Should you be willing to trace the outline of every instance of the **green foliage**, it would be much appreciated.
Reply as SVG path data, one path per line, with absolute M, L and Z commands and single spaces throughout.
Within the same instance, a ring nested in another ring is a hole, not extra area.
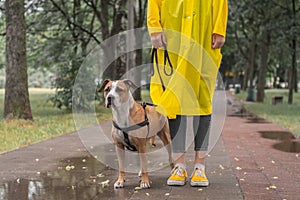
M 54 90 L 44 89 L 30 89 L 30 96 L 31 106 L 34 117 L 34 121 L 22 120 L 4 121 L 1 115 L 0 118 L 0 153 L 11 150 L 15 149 L 35 143 L 44 140 L 67 133 L 77 130 L 74 123 L 73 113 L 69 110 L 65 109 L 59 110 L 52 105 L 47 99 L 54 94 Z M 111 113 L 110 109 L 107 109 L 97 103 L 96 106 L 96 117 L 98 121 L 102 121 L 111 118 Z M 3 112 L 4 90 L 0 90 L 0 113 Z
M 40 68 L 36 69 L 29 68 L 28 71 L 28 76 L 29 88 L 51 88 L 51 80 L 53 77 L 53 73 L 48 70 L 44 68 L 45 69 Z
M 4 68 L 1 69 L 0 67 L 0 89 L 3 88 L 4 88 L 5 84 L 5 72 Z
M 37 1 L 26 1 L 27 45 L 27 57 L 29 76 L 29 86 L 34 87 L 49 87 L 49 81 L 52 81 L 51 86 L 57 90 L 51 99 L 59 107 L 71 108 L 73 84 L 83 60 L 95 45 L 112 35 L 126 29 L 127 23 L 127 14 L 126 1 L 114 0 L 110 1 L 106 0 L 93 1 L 89 0 L 41 0 Z M 260 43 L 264 42 L 262 37 L 264 30 L 271 34 L 271 44 L 268 58 L 267 75 L 270 82 L 274 81 L 274 77 L 278 77 L 282 81 L 288 81 L 288 71 L 291 65 L 291 38 L 296 34 L 298 45 L 297 58 L 299 59 L 300 29 L 300 2 L 295 0 L 296 12 L 296 20 L 293 19 L 292 6 L 293 1 L 269 0 L 242 1 L 233 0 L 229 2 L 230 11 L 226 41 L 226 44 L 222 50 L 223 55 L 222 72 L 232 72 L 236 76 L 241 75 L 245 76 L 249 62 L 253 62 L 254 69 L 253 73 L 254 85 L 256 81 L 261 55 Z M 5 28 L 4 1 L 0 1 L 0 55 L 5 55 Z M 146 2 L 142 5 L 138 0 L 135 15 L 135 21 L 142 25 L 143 18 L 137 15 L 144 15 Z M 111 77 L 118 77 L 116 71 L 124 71 L 124 63 L 118 63 L 119 68 L 107 72 Z M 86 108 L 93 98 L 87 96 L 85 100 L 78 100 L 81 107 Z M 5 56 L 0 56 L 0 70 L 5 68 Z M 4 84 L 4 79 L 3 71 L 0 71 L 0 89 Z M 250 51 L 254 44 L 254 60 L 250 61 Z M 298 59 L 298 72 L 300 77 L 299 63 Z M 235 81 L 240 80 L 236 77 Z
M 272 80 L 277 77 L 282 81 L 288 81 L 287 75 L 292 61 L 291 52 L 293 51 L 291 48 L 291 42 L 294 36 L 296 35 L 299 47 L 300 38 L 298 37 L 300 28 L 300 1 L 295 1 L 296 12 L 295 19 L 293 15 L 292 6 L 293 1 L 267 0 L 257 0 L 253 1 L 247 0 L 243 1 L 234 0 L 229 1 L 230 9 L 230 13 L 228 25 L 227 41 L 223 51 L 224 57 L 223 61 L 226 66 L 226 71 L 238 72 L 243 75 L 243 78 L 248 79 L 252 78 L 255 85 L 259 67 L 263 55 L 262 54 L 261 44 L 266 42 L 263 36 L 266 31 L 271 36 L 270 41 L 267 71 L 267 76 Z M 252 70 L 248 67 L 253 67 L 253 74 L 250 74 L 249 70 Z M 297 51 L 297 57 L 299 58 L 300 53 Z M 244 82 L 249 84 L 249 81 Z
M 288 98 L 288 90 L 280 89 L 274 89 L 270 90 L 266 90 L 266 98 L 264 103 L 256 103 L 244 104 L 247 110 L 260 116 L 268 120 L 276 123 L 288 129 L 295 134 L 300 137 L 300 116 L 298 112 L 296 112 L 300 110 L 300 93 L 295 94 L 294 100 L 294 104 L 290 106 L 287 102 Z M 283 96 L 283 104 L 272 105 L 272 96 Z M 235 95 L 240 99 L 245 100 L 246 96 L 245 92 Z
M 16 149 L 44 140 L 61 135 L 71 132 L 76 131 L 76 128 L 83 128 L 91 125 L 91 121 L 86 122 L 85 124 L 81 122 L 82 127 L 75 127 L 74 117 L 72 112 L 68 109 L 64 109 L 60 110 L 54 107 L 48 100 L 49 96 L 52 96 L 55 92 L 54 90 L 46 89 L 30 89 L 30 96 L 31 106 L 34 117 L 34 121 L 22 120 L 4 121 L 1 115 L 0 118 L 0 153 Z M 98 122 L 101 122 L 105 120 L 111 119 L 111 110 L 104 107 L 102 103 L 97 102 L 96 104 L 94 101 L 95 111 L 95 117 Z M 4 90 L 0 88 L 0 113 L 3 113 Z M 149 91 L 147 90 L 142 91 L 143 96 L 143 100 L 149 102 Z
M 115 0 L 111 1 L 105 0 L 94 1 L 90 0 L 41 0 L 37 1 L 25 1 L 27 32 L 27 63 L 29 75 L 29 87 L 51 87 L 56 89 L 54 95 L 50 98 L 57 107 L 62 108 L 71 108 L 72 102 L 76 102 L 76 107 L 87 109 L 90 103 L 97 99 L 97 95 L 83 95 L 83 98 L 72 99 L 73 85 L 79 69 L 83 61 L 89 52 L 98 44 L 105 39 L 126 29 L 127 23 L 127 12 L 126 1 Z M 5 56 L 5 37 L 1 36 L 5 31 L 4 1 L 0 1 L 0 54 Z M 136 25 L 141 26 L 144 22 L 146 3 L 138 0 L 135 15 Z M 124 71 L 124 60 L 118 60 L 118 70 L 107 71 L 111 78 L 117 78 L 120 71 Z M 84 92 L 90 88 L 95 88 L 95 85 L 81 85 Z M 0 69 L 5 67 L 5 57 L 0 57 Z M 3 82 L 4 78 L 0 72 L 0 87 L 3 87 Z M 51 81 L 51 86 L 48 82 Z
M 124 10 L 125 1 L 114 1 L 110 3 L 105 1 L 86 1 L 80 0 L 68 1 L 64 0 L 62 1 L 53 0 L 49 1 L 40 1 L 31 6 L 31 12 L 27 14 L 28 30 L 28 43 L 33 44 L 28 47 L 30 54 L 28 57 L 28 61 L 33 68 L 37 68 L 42 67 L 46 68 L 53 73 L 52 83 L 52 87 L 56 89 L 55 95 L 51 99 L 57 108 L 71 108 L 73 102 L 78 109 L 89 109 L 89 104 L 95 100 L 95 91 L 88 91 L 92 88 L 94 89 L 97 85 L 88 85 L 83 80 L 80 86 L 80 90 L 81 97 L 72 99 L 73 93 L 78 91 L 74 91 L 73 86 L 80 66 L 90 50 L 94 47 L 96 43 L 100 43 L 104 37 L 104 33 L 109 32 L 105 37 L 110 36 L 110 34 L 116 34 L 122 30 L 123 23 L 119 24 L 125 15 Z M 103 13 L 108 13 L 104 17 Z M 88 71 L 86 79 L 89 75 Z M 101 10 L 107 8 L 105 11 Z

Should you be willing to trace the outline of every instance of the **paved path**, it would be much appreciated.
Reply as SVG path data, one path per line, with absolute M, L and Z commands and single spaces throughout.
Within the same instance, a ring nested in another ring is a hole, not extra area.
M 231 105 L 228 112 L 231 113 L 227 118 L 223 131 L 223 137 L 226 147 L 231 159 L 232 166 L 239 181 L 240 187 L 243 192 L 245 199 L 285 199 L 289 200 L 296 199 L 300 199 L 300 140 L 295 138 L 289 131 L 275 124 L 243 112 L 245 110 L 238 110 L 241 106 L 239 102 L 233 99 L 232 95 L 228 95 Z
M 279 135 L 288 135 L 279 133 L 288 131 L 275 124 L 245 114 L 241 104 L 228 94 L 228 114 L 226 118 L 223 133 L 207 160 L 207 174 L 211 183 L 208 188 L 192 188 L 188 184 L 182 187 L 170 187 L 166 185 L 166 179 L 171 169 L 167 168 L 150 173 L 150 178 L 152 182 L 151 189 L 143 190 L 136 190 L 139 179 L 136 174 L 128 174 L 125 189 L 113 190 L 113 184 L 117 177 L 117 171 L 102 164 L 90 155 L 82 144 L 76 132 L 42 142 L 17 150 L 0 155 L 0 199 L 53 199 L 57 200 L 92 199 L 182 199 L 298 199 L 300 192 L 300 169 L 298 140 L 291 140 L 287 138 L 281 141 Z M 188 171 L 191 174 L 192 168 L 193 152 L 191 148 L 187 153 Z M 105 126 L 109 132 L 110 126 L 107 122 Z M 282 150 L 295 152 L 283 152 Z

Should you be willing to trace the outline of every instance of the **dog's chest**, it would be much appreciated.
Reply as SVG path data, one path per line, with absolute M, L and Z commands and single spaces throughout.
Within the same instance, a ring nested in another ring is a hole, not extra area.
M 122 143 L 125 144 L 125 138 L 123 132 L 119 130 L 114 130 L 113 133 L 113 135 L 115 139 L 118 143 Z

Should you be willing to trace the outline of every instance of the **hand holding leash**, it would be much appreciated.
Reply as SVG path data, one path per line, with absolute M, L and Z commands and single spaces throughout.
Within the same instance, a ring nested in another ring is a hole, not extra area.
M 162 47 L 167 43 L 166 41 L 166 37 L 164 33 L 165 32 L 155 32 L 157 33 L 152 33 L 151 36 L 151 42 L 154 48 L 158 49 L 158 48 Z
M 159 76 L 159 78 L 164 92 L 165 90 L 165 86 L 160 72 L 159 65 L 158 57 L 157 48 L 153 48 L 152 51 L 152 59 L 151 57 L 152 63 L 152 67 L 150 73 L 152 77 L 154 74 L 154 63 L 156 64 L 156 68 Z M 166 44 L 164 43 L 163 42 L 164 54 L 164 74 L 167 76 L 171 76 L 173 73 L 173 67 L 168 53 Z M 169 70 L 165 69 L 167 68 L 167 61 L 170 69 Z

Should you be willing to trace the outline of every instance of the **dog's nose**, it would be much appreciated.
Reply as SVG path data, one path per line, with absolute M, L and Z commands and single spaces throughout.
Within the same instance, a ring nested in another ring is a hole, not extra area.
M 110 95 L 107 97 L 107 102 L 110 106 L 115 98 L 114 96 Z
M 111 95 L 107 97 L 108 102 L 112 102 L 114 100 L 114 96 L 111 96 Z
M 114 96 L 111 95 L 107 96 L 107 98 L 106 107 L 109 108 L 112 104 L 112 102 L 114 98 Z

